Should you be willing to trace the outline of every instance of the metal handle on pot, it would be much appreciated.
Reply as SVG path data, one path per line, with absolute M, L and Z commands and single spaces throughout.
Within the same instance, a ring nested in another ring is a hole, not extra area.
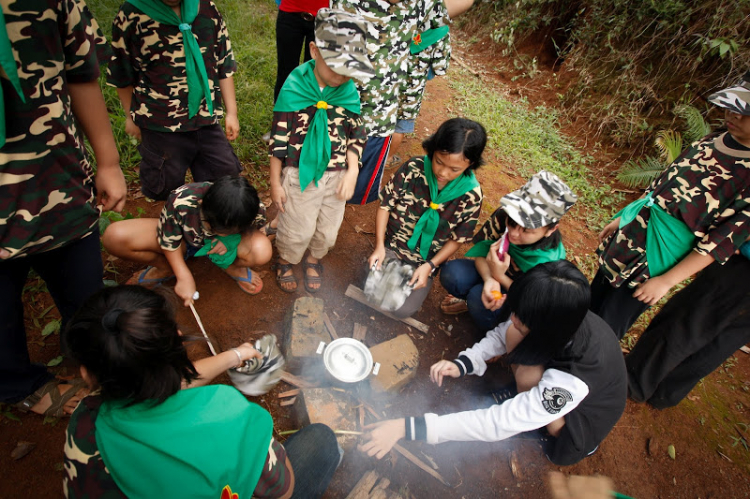
M 326 345 L 326 343 L 322 341 L 321 341 L 318 346 L 317 351 L 316 349 L 316 354 L 320 355 L 321 354 L 322 354 L 325 349 Z
M 378 375 L 381 364 L 377 362 L 375 362 L 372 370 L 372 374 L 376 376 Z

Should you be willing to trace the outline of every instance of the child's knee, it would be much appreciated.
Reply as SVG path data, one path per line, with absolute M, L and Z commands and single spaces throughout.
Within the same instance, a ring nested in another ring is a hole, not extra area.
M 244 237 L 238 249 L 238 257 L 249 266 L 263 265 L 267 263 L 271 260 L 273 251 L 272 245 L 269 239 L 259 231 L 255 230 Z
M 527 391 L 539 384 L 544 373 L 544 368 L 540 365 L 517 365 L 514 374 L 518 391 L 523 392 Z
M 109 253 L 113 249 L 121 248 L 125 242 L 129 240 L 130 232 L 126 226 L 126 225 L 119 222 L 114 222 L 107 227 L 104 232 L 101 239 L 102 244 Z

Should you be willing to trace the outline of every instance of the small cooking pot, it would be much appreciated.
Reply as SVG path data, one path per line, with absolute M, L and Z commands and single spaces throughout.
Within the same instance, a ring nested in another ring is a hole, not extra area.
M 346 383 L 355 383 L 363 380 L 371 374 L 377 375 L 381 365 L 373 361 L 372 354 L 365 344 L 353 338 L 340 338 L 331 342 L 326 346 L 325 342 L 320 342 L 316 354 L 322 354 L 325 368 L 328 373 L 337 380 Z

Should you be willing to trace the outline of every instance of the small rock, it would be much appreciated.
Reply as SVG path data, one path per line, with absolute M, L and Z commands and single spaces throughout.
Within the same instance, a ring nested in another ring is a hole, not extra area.
M 378 375 L 370 377 L 370 385 L 375 392 L 395 392 L 402 388 L 416 376 L 416 372 L 419 365 L 419 353 L 413 340 L 406 334 L 401 334 L 395 338 L 372 347 L 371 351 L 374 361 L 381 364 Z
M 32 442 L 24 441 L 19 441 L 14 449 L 11 453 L 11 458 L 14 460 L 18 460 L 24 457 L 28 454 L 35 448 L 36 444 Z
M 320 298 L 302 297 L 296 300 L 287 317 L 286 332 L 284 344 L 285 356 L 288 368 L 292 372 L 298 372 L 304 365 L 317 364 L 322 365 L 322 360 L 316 352 L 320 342 L 328 342 L 330 338 L 323 320 L 324 308 L 324 302 Z M 318 362 L 307 362 L 314 359 Z

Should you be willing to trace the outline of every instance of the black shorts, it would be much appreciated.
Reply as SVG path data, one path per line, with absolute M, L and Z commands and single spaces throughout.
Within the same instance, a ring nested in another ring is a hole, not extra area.
M 144 195 L 154 200 L 166 200 L 171 191 L 185 184 L 185 177 L 187 170 L 191 170 L 195 182 L 211 181 L 227 175 L 236 176 L 241 172 L 242 168 L 219 123 L 188 132 L 161 132 L 141 128 L 142 141 L 138 147 L 142 160 L 140 166 L 141 189 Z

